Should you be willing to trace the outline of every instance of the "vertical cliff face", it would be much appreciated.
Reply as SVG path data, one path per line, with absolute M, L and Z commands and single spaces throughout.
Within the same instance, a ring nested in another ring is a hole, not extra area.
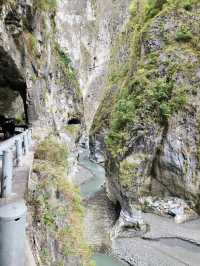
M 173 1 L 133 1 L 131 8 L 132 13 L 125 32 L 119 37 L 117 45 L 121 47 L 121 64 L 119 58 L 119 53 L 114 54 L 113 62 L 119 62 L 118 68 L 112 66 L 112 71 L 107 92 L 94 120 L 91 135 L 93 141 L 100 137 L 104 144 L 104 153 L 106 157 L 106 165 L 108 182 L 107 186 L 112 199 L 120 202 L 123 207 L 130 210 L 132 205 L 138 204 L 141 197 L 151 195 L 162 196 L 171 195 L 194 201 L 195 207 L 199 209 L 200 182 L 199 175 L 199 81 L 199 5 L 198 1 Z
M 90 127 L 96 111 L 101 101 L 103 95 L 106 82 L 106 78 L 108 73 L 108 66 L 114 37 L 121 31 L 128 17 L 128 8 L 131 0 L 119 1 L 109 0 L 105 2 L 98 0 L 88 0 L 76 1 L 68 0 L 66 1 L 59 1 L 59 5 L 56 20 L 58 31 L 58 40 L 61 47 L 70 54 L 74 65 L 78 72 L 79 80 L 84 99 L 85 119 L 88 130 Z
M 66 125 L 69 120 L 74 117 L 80 117 L 83 111 L 82 106 L 82 97 L 79 90 L 79 85 L 67 54 L 62 51 L 56 41 L 54 36 L 56 27 L 54 19 L 56 7 L 54 4 L 47 1 L 43 3 L 39 1 L 8 1 L 1 3 L 0 18 L 0 45 L 1 49 L 0 56 L 1 67 L 0 84 L 2 94 L 0 106 L 1 106 L 2 114 L 14 116 L 24 113 L 29 123 L 45 126 L 51 128 L 56 126 L 58 129 Z

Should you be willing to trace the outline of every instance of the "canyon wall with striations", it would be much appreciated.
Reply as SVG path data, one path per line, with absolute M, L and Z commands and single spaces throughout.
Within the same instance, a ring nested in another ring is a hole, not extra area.
M 109 61 L 111 53 L 113 41 L 116 35 L 121 31 L 125 24 L 129 15 L 128 8 L 131 0 L 120 1 L 120 0 L 115 1 L 111 0 L 106 1 L 96 0 L 84 0 L 80 1 L 76 0 L 69 0 L 67 1 L 59 1 L 58 10 L 56 18 L 57 30 L 58 28 L 57 36 L 59 44 L 64 51 L 68 52 L 73 61 L 73 65 L 77 71 L 81 90 L 83 95 L 84 102 L 85 120 L 88 132 L 90 128 L 97 109 L 103 96 L 107 78 Z

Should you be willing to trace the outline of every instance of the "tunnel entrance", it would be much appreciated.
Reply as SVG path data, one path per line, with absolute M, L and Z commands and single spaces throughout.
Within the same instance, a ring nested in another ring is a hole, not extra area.
M 80 125 L 81 123 L 80 119 L 77 118 L 73 118 L 68 121 L 68 125 Z

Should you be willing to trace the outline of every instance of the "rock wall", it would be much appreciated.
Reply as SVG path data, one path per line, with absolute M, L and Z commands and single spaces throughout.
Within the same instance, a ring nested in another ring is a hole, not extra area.
M 106 1 L 96 0 L 84 0 L 80 1 L 68 0 L 66 1 L 59 1 L 59 5 L 56 19 L 56 23 L 58 26 L 58 41 L 63 50 L 69 53 L 73 61 L 74 66 L 78 72 L 80 85 L 84 100 L 85 119 L 88 131 L 92 123 L 94 116 L 103 96 L 108 70 L 108 66 L 112 47 L 112 43 L 115 35 L 119 33 L 125 24 L 128 17 L 128 8 L 131 0 L 120 1 L 120 0 L 115 1 L 111 0 Z
M 19 92 L 18 91 L 14 91 L 8 87 L 1 87 L 0 90 L 1 99 L 0 104 L 0 113 L 8 117 L 12 117 L 21 118 L 23 121 L 24 113 L 24 105 L 23 100 Z
M 70 60 L 66 54 L 62 51 L 56 42 L 54 37 L 55 31 L 55 23 L 54 19 L 56 7 L 48 2 L 18 0 L 20 1 L 7 1 L 1 3 L 0 18 L 0 41 L 1 51 L 0 55 L 1 67 L 1 75 L 0 79 L 1 89 L 5 88 L 4 93 L 8 96 L 0 99 L 2 106 L 8 98 L 14 102 L 16 91 L 21 95 L 24 105 L 24 110 L 28 121 L 36 126 L 45 126 L 51 128 L 60 128 L 66 125 L 69 119 L 76 117 L 80 118 L 83 112 L 82 103 L 82 97 L 79 90 L 79 86 L 75 76 L 75 73 L 70 64 Z M 7 87 L 13 92 L 13 97 L 9 97 Z
M 199 67 L 199 28 L 200 22 L 199 17 L 200 7 L 198 1 L 166 1 L 133 1 L 131 8 L 131 16 L 123 35 L 126 43 L 120 41 L 123 37 L 118 37 L 118 44 L 121 48 L 122 54 L 116 53 L 113 58 L 113 62 L 119 62 L 119 55 L 122 63 L 118 69 L 113 67 L 107 92 L 94 120 L 91 132 L 92 149 L 96 146 L 95 139 L 101 139 L 101 147 L 104 147 L 103 153 L 106 157 L 107 183 L 108 193 L 113 201 L 119 201 L 123 208 L 131 212 L 131 206 L 139 205 L 140 197 L 150 195 L 163 196 L 170 195 L 180 197 L 193 202 L 195 209 L 199 210 L 200 185 L 199 170 L 199 88 L 200 84 Z M 122 64 L 126 68 L 120 70 Z M 111 98 L 113 104 L 109 103 Z

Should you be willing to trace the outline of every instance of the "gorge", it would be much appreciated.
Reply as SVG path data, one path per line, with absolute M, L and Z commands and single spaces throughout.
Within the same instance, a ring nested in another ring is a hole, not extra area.
M 0 0 L 0 115 L 11 118 L 32 128 L 34 140 L 34 162 L 26 201 L 29 210 L 27 235 L 36 265 L 57 266 L 113 266 L 124 265 L 177 266 L 181 265 L 198 266 L 200 257 L 200 119 L 200 0 L 194 0 L 43 0 Z

